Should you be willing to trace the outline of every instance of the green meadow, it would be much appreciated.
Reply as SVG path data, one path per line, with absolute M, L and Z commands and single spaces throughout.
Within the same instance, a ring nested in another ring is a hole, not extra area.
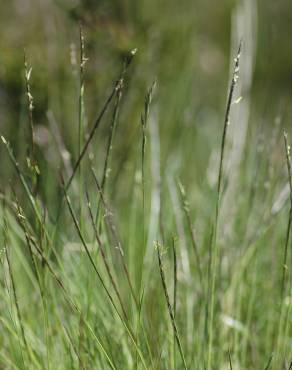
M 0 19 L 0 296 L 0 369 L 55 370 L 71 369 L 124 370 L 246 370 L 292 370 L 292 176 L 290 146 L 292 142 L 291 118 L 292 48 L 292 5 L 289 1 L 223 0 L 220 4 L 209 0 L 154 0 L 2 0 Z

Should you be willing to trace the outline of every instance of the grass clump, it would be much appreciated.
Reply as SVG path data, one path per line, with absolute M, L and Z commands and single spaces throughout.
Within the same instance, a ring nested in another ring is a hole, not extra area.
M 160 166 L 160 128 L 158 123 L 159 95 L 159 79 L 154 93 L 155 83 L 151 86 L 139 108 L 142 113 L 133 145 L 135 156 L 126 158 L 122 166 L 116 166 L 115 147 L 125 134 L 119 127 L 122 123 L 123 102 L 130 90 L 131 65 L 136 49 L 126 57 L 121 71 L 92 125 L 87 128 L 85 113 L 85 42 L 80 28 L 80 59 L 78 107 L 78 149 L 75 161 L 67 159 L 54 175 L 54 185 L 58 193 L 58 202 L 49 202 L 43 190 L 42 178 L 44 171 L 39 164 L 34 135 L 33 104 L 30 84 L 31 72 L 25 61 L 30 136 L 27 163 L 33 163 L 34 171 L 28 171 L 17 159 L 7 139 L 1 139 L 17 175 L 1 193 L 1 223 L 2 235 L 0 303 L 0 368 L 16 369 L 289 369 L 292 360 L 291 275 L 291 250 L 292 190 L 290 149 L 286 132 L 284 150 L 278 154 L 277 146 L 261 149 L 252 129 L 239 167 L 236 188 L 237 194 L 232 205 L 232 220 L 220 213 L 221 202 L 228 192 L 228 172 L 225 168 L 229 153 L 228 131 L 233 103 L 240 103 L 234 97 L 237 89 L 241 43 L 237 53 L 228 96 L 220 149 L 218 140 L 214 153 L 219 153 L 219 161 L 216 165 L 216 185 L 205 179 L 201 187 L 189 182 L 184 186 L 183 171 L 175 169 L 175 156 L 171 154 L 162 170 Z M 177 152 L 187 170 L 201 161 L 195 148 L 187 149 L 190 142 L 186 137 L 186 142 L 178 145 Z M 285 163 L 288 171 L 289 191 L 283 202 L 278 195 L 287 182 Z M 67 148 L 59 132 L 54 132 L 59 153 Z M 94 155 L 96 146 L 102 146 L 104 157 Z M 211 165 L 205 171 L 205 178 L 215 169 Z M 265 137 L 267 145 L 278 140 L 277 134 L 272 141 Z M 103 123 L 105 130 L 104 135 L 97 135 Z M 268 154 L 273 151 L 278 159 L 274 161 Z M 275 170 L 279 163 L 283 164 L 280 173 Z M 48 113 L 54 131 L 53 115 Z M 290 211 L 285 210 L 290 198 Z

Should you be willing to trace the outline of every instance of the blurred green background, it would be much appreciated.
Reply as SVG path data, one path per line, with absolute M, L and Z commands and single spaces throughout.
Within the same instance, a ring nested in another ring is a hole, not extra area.
M 160 0 L 82 0 L 1 0 L 0 43 L 0 130 L 11 142 L 18 158 L 24 158 L 27 148 L 23 137 L 28 137 L 28 122 L 24 78 L 23 52 L 25 48 L 29 65 L 32 69 L 31 85 L 35 108 L 34 112 L 36 141 L 39 148 L 40 161 L 44 158 L 42 171 L 57 173 L 60 164 L 53 145 L 52 132 L 48 117 L 56 123 L 72 158 L 76 161 L 78 136 L 78 95 L 79 21 L 84 25 L 86 55 L 89 59 L 85 73 L 86 87 L 85 96 L 88 127 L 92 125 L 99 110 L 119 72 L 125 55 L 133 48 L 137 48 L 138 52 L 127 78 L 121 112 L 119 134 L 114 155 L 118 160 L 115 170 L 118 172 L 127 159 L 137 155 L 137 146 L 132 143 L 140 140 L 140 115 L 143 108 L 145 92 L 155 78 L 158 83 L 155 112 L 158 118 L 162 144 L 161 151 L 162 164 L 166 163 L 182 142 L 185 149 L 184 158 L 178 160 L 183 171 L 185 160 L 190 155 L 196 156 L 196 179 L 204 178 L 211 148 L 219 145 L 219 136 L 221 132 L 230 70 L 239 41 L 243 38 L 243 47 L 240 94 L 244 99 L 244 109 L 238 113 L 241 136 L 246 137 L 251 127 L 260 126 L 265 132 L 278 117 L 288 126 L 291 107 L 292 57 L 291 41 L 292 27 L 292 1 L 223 0 L 219 2 L 203 0 L 164 1 Z M 108 126 L 104 123 L 99 132 L 100 143 L 95 150 L 104 150 L 103 141 Z M 1 178 L 7 178 L 7 167 L 3 159 L 1 169 Z M 189 175 L 189 164 L 184 167 Z

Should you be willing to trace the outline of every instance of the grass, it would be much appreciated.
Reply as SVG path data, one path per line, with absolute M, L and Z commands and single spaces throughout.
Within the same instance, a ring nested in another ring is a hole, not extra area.
M 220 159 L 217 184 L 217 194 L 215 208 L 214 224 L 212 225 L 210 249 L 210 264 L 209 268 L 210 274 L 210 278 L 208 284 L 208 290 L 210 293 L 208 294 L 207 309 L 206 319 L 208 327 L 208 346 L 207 369 L 213 369 L 213 335 L 214 317 L 216 293 L 216 281 L 218 272 L 219 260 L 220 259 L 217 238 L 217 233 L 219 214 L 219 210 L 222 187 L 224 158 L 227 133 L 227 130 L 230 123 L 230 112 L 234 94 L 234 90 L 239 76 L 239 62 L 241 50 L 241 42 L 235 60 L 235 65 L 228 97 L 221 144 Z
M 16 175 L 1 193 L 1 227 L 2 233 L 0 303 L 0 368 L 25 369 L 290 369 L 292 362 L 291 220 L 292 198 L 291 160 L 288 134 L 284 133 L 284 144 L 279 130 L 263 138 L 251 127 L 237 173 L 235 186 L 236 196 L 228 207 L 229 212 L 224 212 L 224 201 L 228 200 L 231 178 L 227 165 L 231 156 L 229 126 L 234 124 L 230 115 L 241 101 L 235 97 L 238 92 L 240 46 L 237 54 L 227 101 L 220 147 L 219 130 L 211 133 L 215 156 L 219 154 L 219 160 L 205 168 L 203 181 L 191 181 L 177 167 L 177 161 L 189 172 L 201 163 L 200 152 L 195 148 L 191 136 L 177 141 L 177 147 L 160 168 L 160 146 L 167 138 L 159 126 L 157 111 L 160 103 L 159 75 L 155 92 L 153 83 L 137 109 L 142 111 L 141 122 L 137 122 L 137 134 L 131 143 L 135 155 L 126 159 L 122 167 L 114 154 L 120 140 L 124 143 L 122 123 L 123 102 L 134 83 L 131 69 L 136 50 L 129 53 L 116 80 L 92 125 L 87 128 L 84 93 L 85 89 L 85 40 L 80 28 L 80 67 L 78 79 L 78 148 L 76 158 L 69 163 L 65 162 L 54 178 L 54 185 L 59 193 L 57 203 L 47 200 L 42 185 L 46 170 L 37 162 L 41 156 L 35 143 L 34 107 L 30 82 L 32 74 L 25 61 L 25 81 L 27 101 L 29 141 L 26 162 L 19 162 L 9 141 L 2 136 L 2 142 Z M 53 116 L 49 114 L 57 145 L 56 152 L 61 155 L 66 149 L 65 142 L 57 131 Z M 104 156 L 94 157 L 96 145 L 102 146 Z M 281 191 L 288 183 L 290 188 L 283 201 Z M 214 172 L 217 180 L 207 180 Z M 99 138 L 102 123 L 106 129 Z

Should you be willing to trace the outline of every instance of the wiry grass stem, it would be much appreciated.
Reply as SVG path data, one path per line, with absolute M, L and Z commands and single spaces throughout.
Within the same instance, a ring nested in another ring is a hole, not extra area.
M 5 254 L 8 267 L 9 275 L 11 282 L 12 289 L 17 316 L 21 332 L 22 342 L 27 354 L 29 354 L 30 350 L 27 341 L 24 328 L 23 323 L 22 317 L 20 309 L 16 290 L 16 286 L 14 276 L 12 269 L 11 263 L 8 250 L 8 227 L 6 213 L 5 208 L 5 204 L 3 201 L 3 218 L 4 226 L 3 224 L 4 238 L 3 237 L 4 244 Z
M 94 230 L 95 237 L 100 250 L 105 267 L 111 283 L 116 294 L 117 298 L 119 302 L 124 316 L 127 321 L 128 317 L 123 303 L 116 283 L 107 260 L 106 252 L 105 251 L 97 230 L 96 224 L 95 224 L 91 207 L 88 191 L 86 189 L 86 193 L 87 205 L 88 209 L 93 230 Z
M 141 156 L 141 160 L 142 182 L 142 200 L 143 214 L 143 218 L 144 220 L 145 210 L 145 160 L 146 146 L 147 132 L 146 134 L 147 122 L 149 117 L 150 107 L 152 100 L 154 91 L 156 84 L 155 80 L 147 92 L 145 99 L 144 108 L 144 110 L 141 116 L 142 137 Z M 144 244 L 145 236 L 145 224 L 143 227 L 143 242 Z
M 242 43 L 240 43 L 235 61 L 235 64 L 232 78 L 228 96 L 224 122 L 223 133 L 221 142 L 220 159 L 217 186 L 217 195 L 216 199 L 214 223 L 212 234 L 212 238 L 210 246 L 210 276 L 211 280 L 209 283 L 210 288 L 209 290 L 210 294 L 209 299 L 210 308 L 208 316 L 208 335 L 207 368 L 209 370 L 213 368 L 212 362 L 213 358 L 213 348 L 214 326 L 215 297 L 215 292 L 216 286 L 219 252 L 217 241 L 217 234 L 219 210 L 222 186 L 223 174 L 223 167 L 224 161 L 227 132 L 230 121 L 230 112 L 235 88 L 239 75 L 239 63 Z
M 169 296 L 166 284 L 165 273 L 164 275 L 163 265 L 161 257 L 160 247 L 157 243 L 156 250 L 157 248 L 157 254 L 160 273 L 163 290 L 167 305 L 168 311 L 174 331 L 175 337 L 178 347 L 183 364 L 184 369 L 188 369 L 187 368 L 185 357 L 183 351 L 179 334 L 177 326 L 173 308 L 171 305 Z
M 34 100 L 31 92 L 30 81 L 31 76 L 32 68 L 29 68 L 27 63 L 26 54 L 24 50 L 24 57 L 25 77 L 26 93 L 27 97 L 28 107 L 29 125 L 30 137 L 30 143 L 29 147 L 31 150 L 31 155 L 33 159 L 35 155 L 34 132 L 33 111 L 34 107 Z
M 284 141 L 285 145 L 286 161 L 288 174 L 288 178 L 290 193 L 290 204 L 289 215 L 286 234 L 283 261 L 283 268 L 282 277 L 281 292 L 282 300 L 283 300 L 285 293 L 285 285 L 286 283 L 288 266 L 287 265 L 288 249 L 289 245 L 290 235 L 292 220 L 292 173 L 291 169 L 290 146 L 288 143 L 288 136 L 286 132 L 284 132 Z
M 273 356 L 272 354 L 269 358 L 269 359 L 266 366 L 265 366 L 264 370 L 269 370 L 271 367 L 272 362 L 273 358 Z
M 232 361 L 230 350 L 228 350 L 228 354 L 229 364 L 230 370 L 233 370 Z
M 135 347 L 138 352 L 140 358 L 144 368 L 147 369 L 147 367 L 142 353 L 140 349 L 137 344 L 136 340 L 133 334 L 132 330 L 127 323 L 120 313 L 114 300 L 112 295 L 106 285 L 103 278 L 100 273 L 95 262 L 92 257 L 83 236 L 75 214 L 68 195 L 66 191 L 66 187 L 64 185 L 64 194 L 67 205 L 75 227 L 78 235 L 83 246 L 85 250 L 91 264 L 110 302 L 115 312 L 119 318 Z
M 182 207 L 187 223 L 188 230 L 191 238 L 191 242 L 194 252 L 197 264 L 198 271 L 200 282 L 203 289 L 203 277 L 200 257 L 197 243 L 195 237 L 192 225 L 191 217 L 190 216 L 189 205 L 187 199 L 185 190 L 181 182 L 178 182 L 178 187 L 180 195 Z
M 99 194 L 101 202 L 105 211 L 105 216 L 104 218 L 106 222 L 107 227 L 113 239 L 115 246 L 119 253 L 123 268 L 129 287 L 136 306 L 137 308 L 139 307 L 139 303 L 135 293 L 133 285 L 131 280 L 129 271 L 125 261 L 124 255 L 120 240 L 119 239 L 117 234 L 115 225 L 112 218 L 111 212 L 107 204 L 102 190 L 96 175 L 93 169 L 91 169 L 94 178 L 95 184 Z
M 175 242 L 174 236 L 172 239 L 173 263 L 173 313 L 174 319 L 176 319 L 177 303 L 177 258 Z M 174 335 L 173 344 L 173 361 L 174 369 L 176 369 L 176 347 L 175 342 L 176 344 L 175 336 L 175 332 L 173 329 L 173 337 Z
M 29 143 L 27 157 L 27 163 L 28 167 L 31 172 L 31 176 L 33 184 L 33 192 L 34 194 L 37 190 L 38 183 L 40 172 L 36 159 L 35 147 L 34 132 L 34 118 L 33 120 L 34 101 L 33 96 L 31 92 L 30 80 L 31 76 L 32 68 L 29 68 L 27 63 L 25 51 L 24 52 L 24 56 L 25 78 L 26 91 L 28 108 L 29 130 Z
M 79 30 L 80 56 L 79 67 L 79 88 L 78 111 L 78 158 L 81 154 L 81 150 L 83 143 L 84 132 L 85 120 L 85 106 L 84 101 L 85 83 L 84 85 L 85 77 L 85 66 L 88 59 L 85 55 L 85 44 L 83 30 L 80 23 Z M 79 169 L 79 197 L 80 205 L 79 203 L 80 213 L 80 222 L 82 226 L 82 203 L 83 205 L 82 199 L 83 189 L 82 184 L 83 186 L 82 175 L 82 166 L 80 162 Z
M 146 198 L 145 191 L 145 157 L 146 149 L 147 131 L 146 133 L 148 118 L 149 118 L 150 108 L 156 83 L 155 81 L 154 81 L 148 91 L 145 98 L 144 106 L 144 110 L 141 116 L 142 139 L 141 148 L 141 162 L 142 184 L 142 252 L 141 254 L 142 268 L 140 286 L 140 290 L 139 297 L 144 289 L 143 283 L 144 284 L 143 266 L 144 264 L 146 245 L 146 234 L 145 230 L 146 226 L 145 203 L 145 196 Z
M 278 327 L 277 347 L 275 363 L 279 366 L 281 366 L 281 357 L 285 351 L 284 346 L 284 342 L 283 338 L 285 335 L 285 326 L 287 326 L 289 321 L 289 306 L 286 310 L 285 303 L 286 296 L 287 290 L 287 275 L 289 271 L 287 263 L 288 257 L 288 251 L 290 240 L 291 229 L 292 221 L 292 172 L 291 168 L 290 147 L 288 143 L 288 135 L 284 130 L 284 140 L 286 160 L 287 169 L 290 195 L 290 206 L 287 226 L 285 239 L 283 261 L 282 270 L 281 293 L 280 313 Z
M 115 104 L 111 123 L 110 128 L 109 138 L 108 139 L 106 151 L 106 155 L 104 165 L 101 182 L 101 191 L 104 192 L 107 180 L 109 176 L 110 168 L 109 169 L 111 153 L 113 144 L 114 136 L 116 129 L 118 117 L 120 103 L 122 95 L 122 91 L 123 85 L 121 85 L 119 91 L 117 92 Z M 100 198 L 98 203 L 96 217 L 96 224 L 98 221 L 98 215 L 99 217 L 100 208 L 101 198 Z
M 114 97 L 120 90 L 123 84 L 125 75 L 128 68 L 131 63 L 134 56 L 137 50 L 133 50 L 130 54 L 125 63 L 119 78 L 114 85 L 114 86 L 107 99 L 96 120 L 90 131 L 87 139 L 84 144 L 75 164 L 73 168 L 73 171 L 66 185 L 66 190 L 68 190 L 79 167 L 81 162 L 85 155 L 89 146 L 89 145 L 93 138 L 95 133 L 101 122 L 103 117 L 107 110 Z

